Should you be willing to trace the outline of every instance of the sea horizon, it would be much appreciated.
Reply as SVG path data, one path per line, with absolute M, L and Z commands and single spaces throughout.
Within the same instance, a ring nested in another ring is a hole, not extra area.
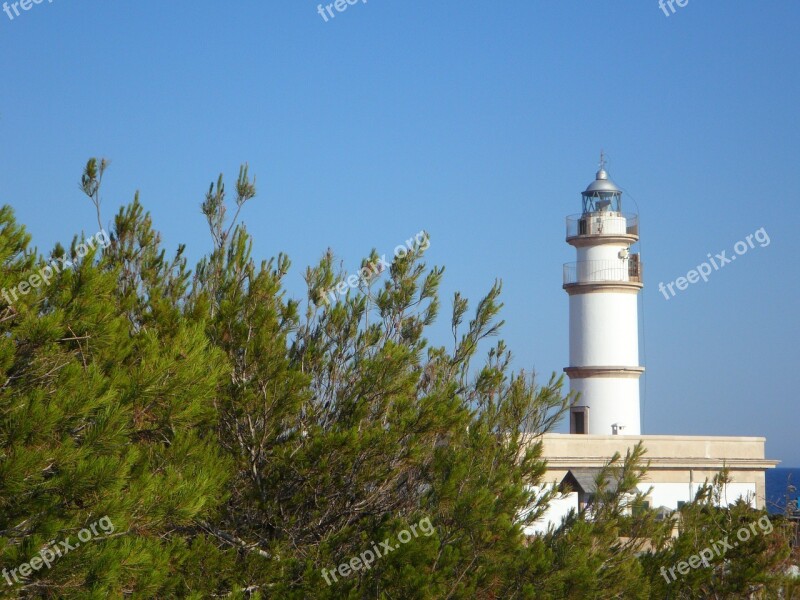
M 800 488 L 800 468 L 781 467 L 766 471 L 766 498 L 767 510 L 771 513 L 775 514 L 784 512 L 787 498 L 791 499 L 798 499 L 798 488 Z M 792 492 L 787 493 L 789 482 L 796 489 Z

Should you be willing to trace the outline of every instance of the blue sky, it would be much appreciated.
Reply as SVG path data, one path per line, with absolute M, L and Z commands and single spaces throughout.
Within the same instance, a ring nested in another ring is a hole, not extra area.
M 139 190 L 169 248 L 185 241 L 194 260 L 210 247 L 199 205 L 209 184 L 222 171 L 231 185 L 243 161 L 258 176 L 259 194 L 243 215 L 262 258 L 286 251 L 294 263 L 288 286 L 296 297 L 303 294 L 301 272 L 331 246 L 350 272 L 373 247 L 386 253 L 423 228 L 431 232 L 430 263 L 446 265 L 443 318 L 457 289 L 476 301 L 498 277 L 504 281 L 504 333 L 518 368 L 536 369 L 544 378 L 568 365 L 567 297 L 561 288 L 561 265 L 576 258 L 564 239 L 564 216 L 580 211 L 580 191 L 593 179 L 601 147 L 607 152 L 611 177 L 626 190 L 626 208 L 640 209 L 646 287 L 642 298 L 645 365 L 643 431 L 653 433 L 768 436 L 768 456 L 798 467 L 798 273 L 794 214 L 798 203 L 800 42 L 796 33 L 800 4 L 788 1 L 692 0 L 667 18 L 654 0 L 473 3 L 372 0 L 357 3 L 325 23 L 312 0 L 284 2 L 113 2 L 56 0 L 39 4 L 11 20 L 0 12 L 0 204 L 11 204 L 42 250 L 81 231 L 96 232 L 93 210 L 77 188 L 82 165 L 92 155 L 112 159 L 104 191 L 104 221 Z M 672 280 L 763 227 L 771 239 L 667 302 L 656 287 Z M 448 343 L 444 321 L 434 342 Z

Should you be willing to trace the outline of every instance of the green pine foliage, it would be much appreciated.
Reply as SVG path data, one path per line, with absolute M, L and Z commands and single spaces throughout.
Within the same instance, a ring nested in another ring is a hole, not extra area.
M 17 572 L 11 584 L 0 578 L 0 595 L 24 598 L 413 598 L 417 599 L 778 597 L 789 555 L 789 527 L 783 524 L 713 564 L 668 585 L 658 571 L 690 556 L 712 540 L 762 515 L 740 504 L 726 511 L 714 507 L 712 486 L 681 512 L 679 521 L 659 521 L 652 510 L 629 510 L 644 498 L 637 488 L 647 467 L 644 447 L 613 458 L 599 478 L 595 502 L 543 536 L 526 537 L 524 528 L 540 517 L 555 491 L 541 486 L 545 470 L 540 437 L 557 423 L 573 401 L 555 376 L 541 384 L 531 374 L 511 371 L 511 352 L 497 337 L 502 326 L 499 282 L 473 307 L 457 293 L 450 312 L 451 342 L 426 338 L 442 307 L 438 292 L 445 269 L 425 266 L 423 246 L 418 245 L 337 298 L 326 293 L 341 279 L 330 252 L 304 274 L 309 292 L 303 300 L 290 297 L 283 283 L 291 265 L 285 254 L 260 263 L 252 257 L 253 240 L 238 218 L 257 191 L 245 165 L 237 178 L 232 216 L 221 176 L 200 204 L 211 234 L 209 252 L 191 272 L 181 246 L 169 254 L 138 196 L 115 215 L 107 245 L 82 252 L 83 236 L 41 257 L 8 206 L 0 208 L 0 288 L 10 291 L 55 259 L 75 263 L 19 297 L 0 299 L 0 567 Z M 104 517 L 114 526 L 27 576 L 18 569 L 56 541 L 76 538 L 79 532 Z M 91 159 L 80 181 L 102 227 L 100 189 L 108 161 Z M 386 541 L 398 546 L 369 565 L 332 581 L 330 571 Z M 374 249 L 362 266 L 383 264 Z M 416 530 L 407 543 L 397 536 Z

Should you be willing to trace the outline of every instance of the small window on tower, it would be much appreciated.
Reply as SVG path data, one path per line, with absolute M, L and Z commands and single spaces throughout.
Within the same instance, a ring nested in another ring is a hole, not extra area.
M 584 434 L 585 432 L 584 413 L 574 413 L 575 425 L 575 433 L 580 434 Z
M 575 434 L 587 434 L 588 430 L 588 407 L 576 407 L 571 410 L 570 429 L 570 433 Z

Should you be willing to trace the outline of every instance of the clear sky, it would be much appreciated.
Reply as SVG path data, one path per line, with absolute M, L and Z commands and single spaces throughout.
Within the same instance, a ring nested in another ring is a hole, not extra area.
M 170 248 L 185 241 L 194 260 L 210 247 L 199 205 L 210 182 L 224 171 L 231 189 L 240 164 L 247 161 L 258 178 L 259 196 L 244 212 L 260 258 L 286 251 L 294 262 L 289 291 L 303 295 L 301 272 L 331 246 L 351 273 L 372 247 L 387 253 L 424 227 L 431 233 L 429 263 L 446 265 L 443 322 L 457 288 L 476 301 L 497 277 L 504 281 L 504 337 L 515 354 L 515 365 L 547 375 L 568 365 L 568 300 L 561 286 L 562 264 L 576 259 L 564 239 L 564 216 L 580 211 L 580 192 L 593 179 L 601 147 L 607 151 L 610 176 L 627 192 L 625 208 L 640 210 L 646 287 L 643 295 L 644 433 L 768 436 L 768 456 L 799 467 L 798 246 L 800 61 L 800 3 L 792 1 L 692 0 L 667 17 L 654 0 L 515 0 L 488 2 L 361 0 L 325 22 L 313 0 L 216 2 L 127 2 L 46 0 L 10 19 L 0 11 L 0 204 L 12 204 L 42 251 L 80 231 L 97 232 L 93 209 L 77 189 L 82 166 L 91 155 L 112 159 L 104 191 L 104 222 L 138 190 Z M 657 290 L 719 252 L 732 256 L 734 245 L 763 227 L 770 239 L 668 300 Z M 449 342 L 444 323 L 433 342 Z

